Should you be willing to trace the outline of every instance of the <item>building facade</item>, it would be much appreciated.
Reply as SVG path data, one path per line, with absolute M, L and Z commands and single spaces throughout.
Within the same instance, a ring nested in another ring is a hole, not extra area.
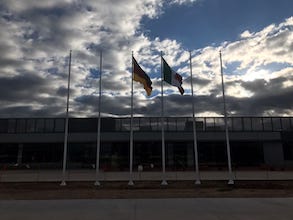
M 228 121 L 232 163 L 233 169 L 293 169 L 293 117 L 229 117 Z M 58 169 L 62 168 L 65 118 L 12 118 L 10 119 L 0 119 L 0 165 L 7 168 L 26 167 L 33 169 Z M 101 127 L 100 169 L 104 171 L 129 171 L 130 122 L 130 118 L 101 118 Z M 193 122 L 192 118 L 178 117 L 166 117 L 164 125 L 165 134 L 166 166 L 166 171 L 183 171 L 194 170 Z M 198 146 L 199 166 L 200 170 L 216 170 L 227 169 L 227 158 L 225 134 L 224 117 L 201 117 L 196 119 L 196 126 Z M 69 125 L 67 169 L 94 168 L 96 160 L 97 132 L 98 118 L 69 118 Z M 143 166 L 144 171 L 161 170 L 162 165 L 161 138 L 161 119 L 154 117 L 135 117 L 133 126 L 134 132 L 134 150 L 133 161 L 134 169 L 140 165 Z

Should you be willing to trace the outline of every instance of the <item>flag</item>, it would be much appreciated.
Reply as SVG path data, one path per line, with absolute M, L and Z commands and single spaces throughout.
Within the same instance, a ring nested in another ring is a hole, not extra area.
M 137 62 L 133 56 L 133 80 L 141 83 L 142 84 L 143 84 L 145 90 L 148 96 L 150 96 L 152 91 L 152 82 L 149 77 L 142 69 Z
M 184 90 L 182 86 L 182 76 L 180 75 L 170 68 L 170 67 L 164 59 L 162 56 L 163 64 L 163 69 L 164 81 L 165 81 L 170 84 L 174 86 L 178 87 L 179 91 L 181 94 L 182 95 L 184 94 Z

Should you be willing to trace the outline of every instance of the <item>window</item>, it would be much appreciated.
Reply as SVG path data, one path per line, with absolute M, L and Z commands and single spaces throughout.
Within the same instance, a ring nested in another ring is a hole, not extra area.
M 226 130 L 225 129 L 225 122 L 224 118 L 215 118 L 215 130 L 220 131 Z
M 55 119 L 55 132 L 64 132 L 65 124 L 65 120 L 63 119 Z
M 8 129 L 8 120 L 4 119 L 1 119 L 0 122 L 0 133 L 7 133 Z
M 281 118 L 282 125 L 282 129 L 285 130 L 290 130 L 290 118 Z
M 280 118 L 272 118 L 272 123 L 273 129 L 274 131 L 278 131 L 282 130 L 281 122 Z
M 46 119 L 45 122 L 45 132 L 53 132 L 54 130 L 54 119 Z
M 177 126 L 175 125 L 177 125 L 176 120 L 176 118 L 167 118 L 165 119 L 167 123 L 167 130 L 170 131 L 176 131 L 177 130 Z
M 44 132 L 45 126 L 45 120 L 43 119 L 36 119 L 36 132 Z
M 244 131 L 251 131 L 252 129 L 252 125 L 251 118 L 243 118 L 243 125 Z
M 209 131 L 214 131 L 214 129 L 215 123 L 214 118 L 206 118 L 206 130 Z
M 9 119 L 8 122 L 8 133 L 15 133 L 16 129 L 15 131 L 16 127 L 16 120 L 14 119 Z
M 185 126 L 187 121 L 186 118 L 177 118 L 177 124 L 176 122 L 177 130 L 178 131 L 184 131 L 185 130 Z
M 16 130 L 17 133 L 25 133 L 26 129 L 25 128 L 25 123 L 26 125 L 25 121 L 26 123 L 25 119 L 17 119 L 17 123 Z
M 26 128 L 26 132 L 31 133 L 35 132 L 35 119 L 27 119 Z
M 243 129 L 242 118 L 232 118 L 232 123 L 233 131 L 242 131 Z
M 159 125 L 158 118 L 151 118 L 151 122 L 149 123 L 151 123 L 151 127 L 153 131 L 157 131 L 160 129 Z
M 272 131 L 272 123 L 271 118 L 263 118 L 263 122 L 264 130 L 267 131 Z
M 287 160 L 293 160 L 293 142 L 286 141 L 288 142 L 284 142 L 283 145 L 283 149 L 284 159 Z
M 262 131 L 263 129 L 263 125 L 262 118 L 252 118 L 252 130 L 255 131 Z

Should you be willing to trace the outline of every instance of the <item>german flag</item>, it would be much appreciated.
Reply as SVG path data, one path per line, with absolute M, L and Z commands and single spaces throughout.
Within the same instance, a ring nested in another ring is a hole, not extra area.
M 149 77 L 143 70 L 139 65 L 135 59 L 136 58 L 132 57 L 133 59 L 133 80 L 141 83 L 142 84 L 143 84 L 145 90 L 148 96 L 150 96 L 152 91 L 152 83 Z

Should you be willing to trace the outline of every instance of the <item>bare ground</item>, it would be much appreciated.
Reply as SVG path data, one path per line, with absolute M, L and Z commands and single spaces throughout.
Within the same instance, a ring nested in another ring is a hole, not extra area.
M 101 186 L 98 187 L 94 186 L 93 182 L 68 182 L 66 186 L 60 186 L 59 182 L 18 183 L 0 183 L 0 199 L 11 200 L 21 200 L 66 199 L 117 199 L 140 198 L 220 198 L 237 198 L 260 197 L 293 197 L 293 181 L 238 181 L 233 185 L 227 185 L 227 181 L 203 181 L 201 185 L 195 185 L 193 181 L 182 181 L 172 182 L 171 180 L 167 186 L 161 186 L 159 182 L 155 181 L 151 182 L 143 181 L 141 182 L 135 182 L 135 186 L 128 186 L 126 182 L 101 182 Z

